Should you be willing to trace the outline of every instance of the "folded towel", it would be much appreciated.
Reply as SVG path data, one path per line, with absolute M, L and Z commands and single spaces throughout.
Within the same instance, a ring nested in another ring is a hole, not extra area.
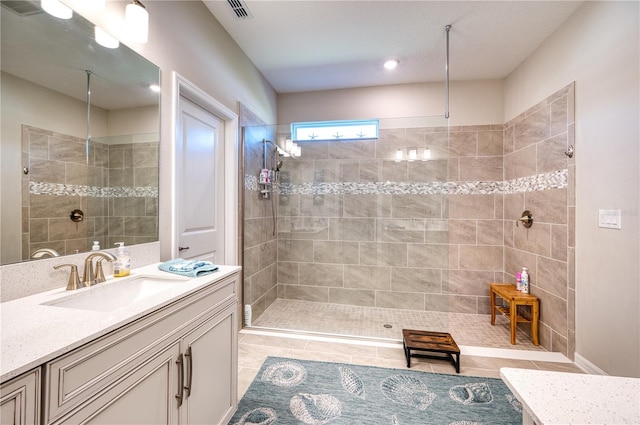
M 218 271 L 218 267 L 211 262 L 199 260 L 186 260 L 178 258 L 176 259 L 167 261 L 158 265 L 158 268 L 163 271 L 189 277 L 198 277 Z

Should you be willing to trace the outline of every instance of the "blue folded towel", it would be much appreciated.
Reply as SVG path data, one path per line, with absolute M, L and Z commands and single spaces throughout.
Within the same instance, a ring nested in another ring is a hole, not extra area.
M 167 261 L 158 265 L 158 268 L 163 271 L 189 277 L 198 277 L 218 271 L 218 267 L 211 262 L 199 260 L 186 260 L 178 258 L 176 259 Z

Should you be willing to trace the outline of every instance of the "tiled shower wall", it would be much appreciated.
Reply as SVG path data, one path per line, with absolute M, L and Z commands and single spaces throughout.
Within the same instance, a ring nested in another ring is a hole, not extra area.
M 23 231 L 22 258 L 27 260 L 36 249 L 51 248 L 64 255 L 90 250 L 94 240 L 99 241 L 102 248 L 112 248 L 115 242 L 124 241 L 126 245 L 150 242 L 158 239 L 158 143 L 147 143 L 110 145 L 91 141 L 87 160 L 85 140 L 75 137 L 23 125 L 23 163 L 29 170 L 22 177 L 22 191 Z M 71 221 L 70 214 L 75 208 L 84 211 L 84 220 L 77 223 Z
M 525 265 L 531 271 L 531 292 L 541 298 L 541 341 L 545 348 L 573 356 L 573 281 L 567 277 L 573 275 L 573 189 L 574 163 L 564 153 L 573 140 L 573 85 L 570 85 L 504 125 L 384 129 L 376 141 L 302 142 L 302 158 L 285 160 L 278 210 L 278 297 L 331 303 L 417 310 L 448 311 L 466 313 L 489 313 L 488 282 L 515 282 L 515 272 Z M 430 148 L 432 157 L 430 161 L 397 162 L 393 159 L 396 149 Z M 515 224 L 525 208 L 533 212 L 535 223 L 529 230 Z
M 575 146 L 574 133 L 575 125 L 574 98 L 575 84 L 571 83 L 564 88 L 505 124 L 504 139 L 505 179 L 524 179 L 560 170 L 565 174 L 566 184 L 544 190 L 533 190 L 504 194 L 505 212 L 504 230 L 505 262 L 505 279 L 513 281 L 515 273 L 524 265 L 530 270 L 531 293 L 540 298 L 541 319 L 540 336 L 541 344 L 547 349 L 563 353 L 572 359 L 575 351 L 575 245 L 574 241 L 575 199 L 575 159 L 566 156 L 565 152 L 570 145 Z M 528 229 L 516 225 L 515 218 L 519 217 L 525 209 L 531 211 L 535 221 L 532 227 Z
M 263 139 L 275 141 L 274 136 L 274 131 L 242 104 L 240 110 L 239 123 L 243 131 L 243 159 L 241 174 L 244 178 L 242 201 L 241 212 L 245 215 L 241 217 L 243 240 L 242 246 L 243 284 L 243 302 L 252 306 L 252 317 L 257 318 L 277 297 L 276 275 L 277 271 L 277 241 L 274 231 L 274 208 L 278 196 L 275 190 L 269 199 L 263 198 L 259 192 L 258 183 L 258 175 L 262 167 L 263 149 Z M 270 160 L 268 166 L 273 167 Z

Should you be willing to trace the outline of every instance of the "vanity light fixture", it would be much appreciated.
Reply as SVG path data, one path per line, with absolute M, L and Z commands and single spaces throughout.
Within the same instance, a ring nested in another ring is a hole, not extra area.
M 102 46 L 107 48 L 114 49 L 119 47 L 119 41 L 115 38 L 106 32 L 101 28 L 95 25 L 95 38 L 96 42 Z
M 406 161 L 412 162 L 418 160 L 418 155 L 419 149 L 415 148 L 407 149 L 407 154 Z M 395 153 L 395 162 L 400 162 L 404 160 L 404 153 L 403 149 L 397 149 Z M 422 151 L 421 160 L 426 161 L 431 159 L 431 154 L 430 149 L 425 149 Z
M 390 60 L 386 60 L 383 65 L 385 69 L 390 70 L 392 70 L 396 68 L 399 64 L 399 60 L 395 59 L 388 59 Z
M 58 0 L 41 0 L 41 7 L 44 11 L 53 16 L 62 19 L 70 19 L 73 15 L 72 9 L 62 3 Z
M 148 25 L 149 15 L 144 5 L 138 0 L 134 0 L 126 6 L 125 13 L 125 21 L 127 29 L 132 41 L 139 43 L 146 43 L 148 40 Z

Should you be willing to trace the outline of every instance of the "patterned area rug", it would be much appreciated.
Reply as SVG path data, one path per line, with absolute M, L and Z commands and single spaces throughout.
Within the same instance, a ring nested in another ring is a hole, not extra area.
M 438 424 L 455 425 L 522 424 L 522 406 L 500 379 L 429 373 L 405 369 L 389 369 L 356 365 L 298 360 L 274 357 L 268 357 L 239 404 L 238 411 L 229 423 L 238 425 L 299 424 L 319 425 L 328 424 L 342 425 L 365 424 L 413 425 Z

